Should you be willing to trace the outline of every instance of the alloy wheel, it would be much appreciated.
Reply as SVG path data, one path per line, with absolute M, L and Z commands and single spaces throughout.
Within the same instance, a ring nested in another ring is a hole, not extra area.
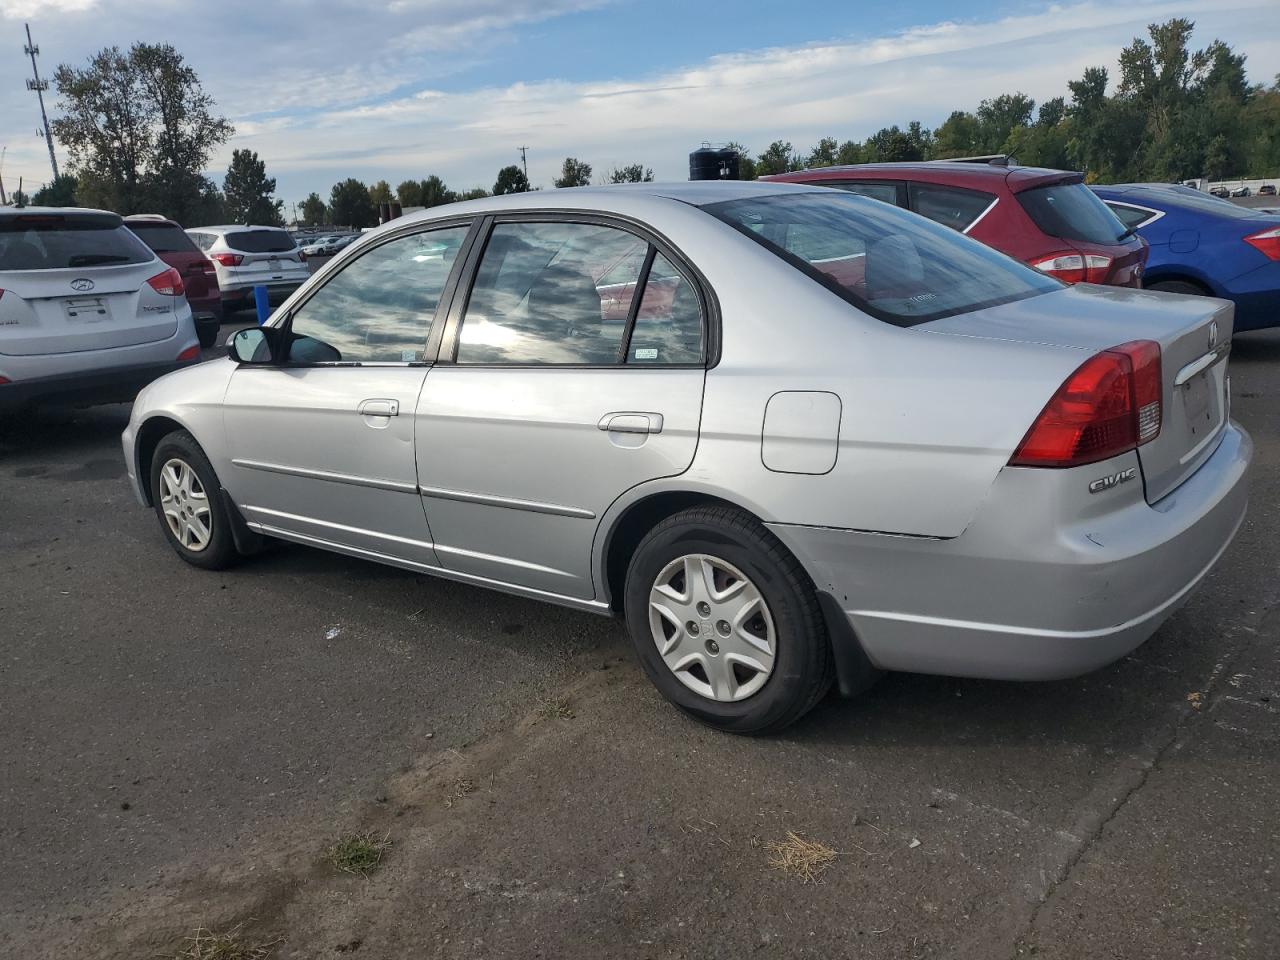
M 171 458 L 165 462 L 160 471 L 160 495 L 162 512 L 174 537 L 182 547 L 193 552 L 203 551 L 208 545 L 212 535 L 212 517 L 207 493 L 203 487 L 198 476 L 188 463 L 178 458 Z

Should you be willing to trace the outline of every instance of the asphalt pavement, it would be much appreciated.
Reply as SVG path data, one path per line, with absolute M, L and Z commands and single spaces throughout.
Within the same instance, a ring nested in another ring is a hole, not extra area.
M 1078 680 L 1030 685 L 893 674 L 853 702 L 831 697 L 783 736 L 747 740 L 705 730 L 668 707 L 641 674 L 619 623 L 285 544 L 220 574 L 181 563 L 128 488 L 118 442 L 129 412 L 123 405 L 0 421 L 0 842 L 11 861 L 0 873 L 0 957 L 172 957 L 196 928 L 238 929 L 245 942 L 272 942 L 272 957 L 677 957 L 1268 958 L 1280 955 L 1280 563 L 1280 331 L 1237 337 L 1231 362 L 1234 413 L 1257 442 L 1249 515 L 1233 546 L 1188 604 L 1132 657 Z M 804 883 L 769 864 L 789 832 L 824 843 L 838 854 L 816 883 Z M 325 853 L 340 835 L 354 830 L 390 842 L 380 868 L 365 877 L 336 872 Z

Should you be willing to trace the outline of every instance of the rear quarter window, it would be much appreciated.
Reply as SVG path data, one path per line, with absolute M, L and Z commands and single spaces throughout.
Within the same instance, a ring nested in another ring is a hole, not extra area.
M 1100 198 L 1081 182 L 1051 184 L 1026 190 L 1015 195 L 1019 203 L 1039 229 L 1046 234 L 1060 239 L 1107 245 L 1117 245 L 1126 228 Z
M 282 230 L 245 230 L 226 233 L 224 239 L 228 247 L 235 250 L 251 253 L 290 252 L 295 249 L 295 242 L 289 234 Z

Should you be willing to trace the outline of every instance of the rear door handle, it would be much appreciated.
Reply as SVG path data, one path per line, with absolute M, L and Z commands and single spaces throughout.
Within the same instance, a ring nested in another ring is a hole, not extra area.
M 398 417 L 399 407 L 399 401 L 392 399 L 367 399 L 358 404 L 358 413 L 363 416 Z
M 600 430 L 615 433 L 644 434 L 658 434 L 662 432 L 663 426 L 663 416 L 657 413 L 645 412 L 616 412 L 604 414 L 597 425 Z

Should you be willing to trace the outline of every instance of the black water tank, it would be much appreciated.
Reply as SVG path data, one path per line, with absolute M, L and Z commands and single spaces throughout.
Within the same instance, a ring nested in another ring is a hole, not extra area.
M 704 146 L 689 154 L 690 181 L 706 180 L 737 180 L 739 176 L 739 154 L 734 150 Z

